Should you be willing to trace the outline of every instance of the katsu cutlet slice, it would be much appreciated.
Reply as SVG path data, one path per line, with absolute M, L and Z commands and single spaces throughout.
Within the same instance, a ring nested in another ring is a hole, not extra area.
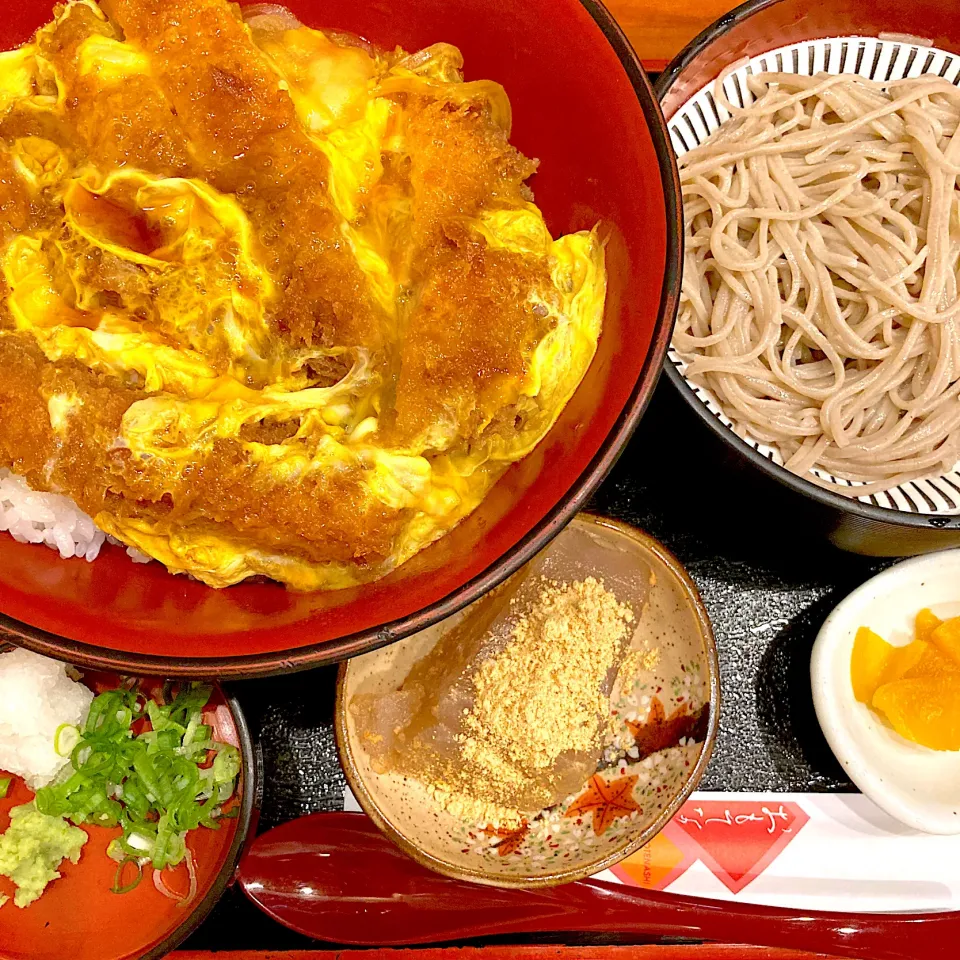
M 150 55 L 165 95 L 189 134 L 194 163 L 217 190 L 237 195 L 261 236 L 269 236 L 272 242 L 261 250 L 283 292 L 271 312 L 279 332 L 292 342 L 331 348 L 382 349 L 385 318 L 371 293 L 370 285 L 343 236 L 343 220 L 327 193 L 328 161 L 298 119 L 294 104 L 247 29 L 225 0 L 115 0 L 107 6 L 128 39 Z
M 37 37 L 38 48 L 53 66 L 63 110 L 62 130 L 69 130 L 72 137 L 54 137 L 61 145 L 81 152 L 102 167 L 131 167 L 161 176 L 191 176 L 194 172 L 187 136 L 179 119 L 157 82 L 147 61 L 123 46 L 118 28 L 87 4 L 76 4 L 66 8 L 54 27 L 41 30 Z M 25 135 L 15 129 L 18 123 L 27 125 L 38 113 L 25 105 L 0 126 L 3 135 Z M 35 134 L 50 136 L 49 127 Z

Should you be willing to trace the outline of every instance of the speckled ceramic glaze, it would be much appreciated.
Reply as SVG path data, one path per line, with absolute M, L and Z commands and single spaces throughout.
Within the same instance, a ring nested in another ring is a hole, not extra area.
M 609 743 L 598 771 L 575 793 L 518 826 L 466 822 L 441 809 L 419 781 L 395 774 L 377 774 L 362 746 L 349 704 L 354 694 L 384 692 L 398 688 L 411 668 L 463 614 L 397 643 L 344 664 L 339 675 L 336 728 L 341 757 L 349 782 L 364 809 L 392 840 L 422 863 L 448 875 L 504 886 L 526 886 L 562 883 L 601 871 L 640 848 L 662 828 L 696 786 L 707 763 L 716 734 L 719 708 L 719 679 L 712 630 L 697 591 L 678 561 L 658 542 L 631 527 L 599 517 L 580 515 L 539 558 L 543 575 L 582 578 L 595 575 L 622 600 L 630 601 L 629 586 L 641 577 L 650 584 L 648 599 L 636 618 L 632 649 L 612 691 Z

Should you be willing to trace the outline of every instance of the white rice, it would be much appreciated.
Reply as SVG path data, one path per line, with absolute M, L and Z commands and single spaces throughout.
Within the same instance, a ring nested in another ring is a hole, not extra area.
M 33 491 L 22 478 L 5 469 L 0 469 L 0 531 L 5 531 L 22 543 L 44 544 L 59 551 L 62 558 L 82 557 L 88 561 L 96 559 L 107 537 L 71 499 L 63 495 Z M 127 552 L 135 562 L 150 562 L 151 558 L 129 546 Z
M 88 688 L 68 678 L 66 665 L 26 650 L 19 649 L 0 654 L 0 770 L 22 777 L 34 791 L 53 780 L 67 761 L 54 750 L 54 740 L 57 730 L 64 724 L 80 726 L 86 719 L 94 695 Z

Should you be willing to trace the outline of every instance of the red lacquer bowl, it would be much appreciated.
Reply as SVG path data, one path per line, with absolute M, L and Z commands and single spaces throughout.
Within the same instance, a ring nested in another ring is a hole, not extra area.
M 308 24 L 352 31 L 384 46 L 416 49 L 441 40 L 458 45 L 465 56 L 467 78 L 492 78 L 504 84 L 514 107 L 514 143 L 542 163 L 532 185 L 554 235 L 591 227 L 600 220 L 613 227 L 608 253 L 611 292 L 598 354 L 583 383 L 545 441 L 527 459 L 512 467 L 476 512 L 456 530 L 384 580 L 355 590 L 299 595 L 272 584 L 250 584 L 219 591 L 168 573 L 158 564 L 134 565 L 119 548 L 107 548 L 96 562 L 62 561 L 55 552 L 0 536 L 0 624 L 18 644 L 93 667 L 169 675 L 255 676 L 341 659 L 398 639 L 452 614 L 519 568 L 573 517 L 607 473 L 635 427 L 655 386 L 671 331 L 679 285 L 679 186 L 663 119 L 639 60 L 607 11 L 594 0 L 390 0 L 289 0 L 288 6 Z M 0 29 L 0 47 L 18 45 L 51 16 L 52 0 L 24 0 L 7 8 Z
M 0 911 L 0 960 L 160 960 L 200 925 L 231 882 L 255 821 L 259 780 L 258 762 L 239 705 L 216 687 L 203 720 L 213 728 L 213 739 L 235 745 L 241 750 L 242 768 L 237 797 L 237 817 L 223 820 L 219 830 L 199 829 L 188 836 L 197 865 L 198 895 L 186 908 L 162 895 L 146 875 L 137 888 L 125 895 L 111 892 L 117 865 L 106 854 L 107 846 L 121 830 L 87 826 L 89 839 L 76 866 L 65 860 L 60 869 L 61 877 L 50 885 L 40 899 L 23 910 L 9 902 Z M 21 779 L 14 779 L 10 794 L 0 802 L 0 832 L 8 826 L 10 809 L 29 801 L 33 796 Z M 117 687 L 121 679 L 116 674 L 87 674 L 83 681 L 98 693 Z M 175 892 L 187 889 L 186 876 L 173 875 L 168 886 Z M 0 878 L 0 892 L 12 897 L 15 887 L 5 878 Z M 163 680 L 141 680 L 146 691 L 162 685 Z

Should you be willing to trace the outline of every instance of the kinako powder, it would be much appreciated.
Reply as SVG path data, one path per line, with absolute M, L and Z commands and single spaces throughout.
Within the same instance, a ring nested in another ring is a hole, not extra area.
M 452 668 L 446 682 L 457 689 L 448 701 L 459 705 L 454 724 L 432 722 L 444 713 L 444 691 L 431 690 L 431 705 L 419 704 L 421 719 L 425 708 L 432 711 L 431 724 L 411 725 L 410 737 L 402 727 L 392 730 L 397 739 L 384 767 L 419 779 L 440 805 L 462 819 L 510 824 L 557 802 L 578 789 L 595 770 L 601 754 L 612 684 L 628 650 L 634 612 L 593 576 L 580 581 L 562 582 L 540 578 L 522 612 L 510 611 L 505 639 L 474 648 L 475 657 Z M 449 660 L 451 651 L 440 642 L 410 673 L 422 675 L 443 667 L 426 663 L 432 655 Z

